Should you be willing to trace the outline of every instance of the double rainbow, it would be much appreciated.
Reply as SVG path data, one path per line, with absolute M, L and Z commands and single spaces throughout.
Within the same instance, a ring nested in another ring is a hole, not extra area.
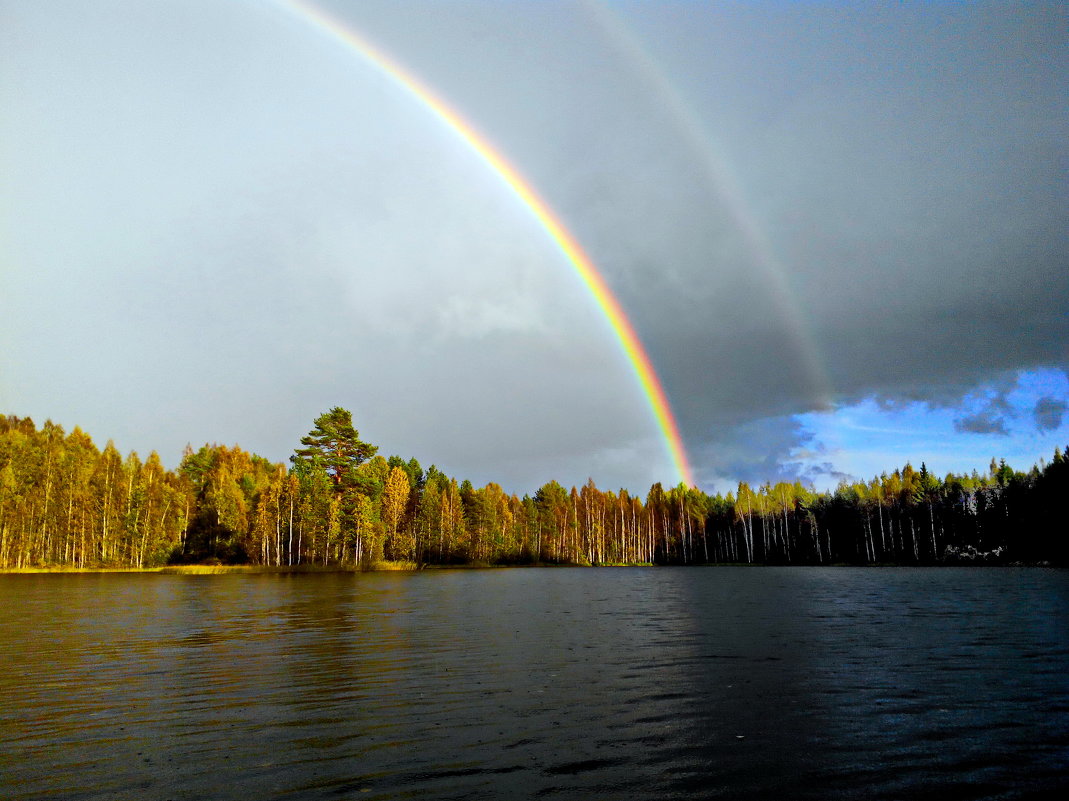
M 689 486 L 695 486 L 684 444 L 664 389 L 640 340 L 618 301 L 595 266 L 579 244 L 525 179 L 469 123 L 417 79 L 346 24 L 311 3 L 300 0 L 282 0 L 281 5 L 299 18 L 355 51 L 367 62 L 396 82 L 437 116 L 473 150 L 502 180 L 538 221 L 572 266 L 609 324 L 633 369 L 681 482 Z

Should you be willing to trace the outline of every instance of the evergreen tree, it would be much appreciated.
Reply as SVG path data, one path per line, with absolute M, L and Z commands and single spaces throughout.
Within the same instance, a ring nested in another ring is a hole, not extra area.
M 313 428 L 308 435 L 301 439 L 302 448 L 297 448 L 290 460 L 295 463 L 304 461 L 324 470 L 339 490 L 349 489 L 359 484 L 358 467 L 377 453 L 377 447 L 360 440 L 358 432 L 353 425 L 351 412 L 340 407 L 335 407 L 315 419 Z

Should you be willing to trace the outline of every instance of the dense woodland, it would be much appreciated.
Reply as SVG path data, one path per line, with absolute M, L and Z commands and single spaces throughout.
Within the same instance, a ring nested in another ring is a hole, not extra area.
M 174 563 L 245 563 L 279 566 L 308 565 L 368 567 L 384 560 L 434 564 L 818 564 L 1069 563 L 1069 529 L 1064 508 L 1069 494 L 1069 460 L 1057 449 L 1051 461 L 1022 473 L 994 460 L 985 474 L 937 476 L 909 465 L 863 483 L 842 484 L 833 492 L 817 493 L 798 483 L 739 485 L 734 494 L 710 496 L 694 488 L 653 485 L 645 497 L 599 489 L 591 482 L 568 489 L 553 480 L 522 499 L 493 483 L 479 489 L 412 460 L 378 455 L 376 447 L 360 440 L 347 410 L 336 408 L 320 416 L 285 466 L 233 447 L 206 445 L 195 451 L 188 447 L 177 470 L 166 470 L 155 451 L 143 461 L 135 452 L 123 457 L 110 441 L 102 450 L 77 426 L 71 433 L 48 421 L 39 430 L 31 419 L 0 415 L 0 567 L 146 567 Z

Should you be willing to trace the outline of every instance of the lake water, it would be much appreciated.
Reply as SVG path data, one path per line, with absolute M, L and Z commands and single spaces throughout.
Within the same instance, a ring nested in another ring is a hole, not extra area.
M 183 576 L 151 574 L 0 575 L 0 798 L 114 799 L 675 798 L 1026 798 L 1069 790 L 1069 572 L 1043 569 L 650 568 L 427 571 L 423 573 Z

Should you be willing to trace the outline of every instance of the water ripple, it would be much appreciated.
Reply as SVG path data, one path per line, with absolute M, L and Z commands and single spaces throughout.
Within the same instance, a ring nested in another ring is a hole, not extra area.
M 411 575 L 212 576 L 0 576 L 0 638 L 0 797 L 7 799 L 256 799 L 597 797 L 602 798 L 1011 798 L 1069 788 L 1069 581 L 1065 572 L 1016 570 L 707 569 L 446 571 Z

